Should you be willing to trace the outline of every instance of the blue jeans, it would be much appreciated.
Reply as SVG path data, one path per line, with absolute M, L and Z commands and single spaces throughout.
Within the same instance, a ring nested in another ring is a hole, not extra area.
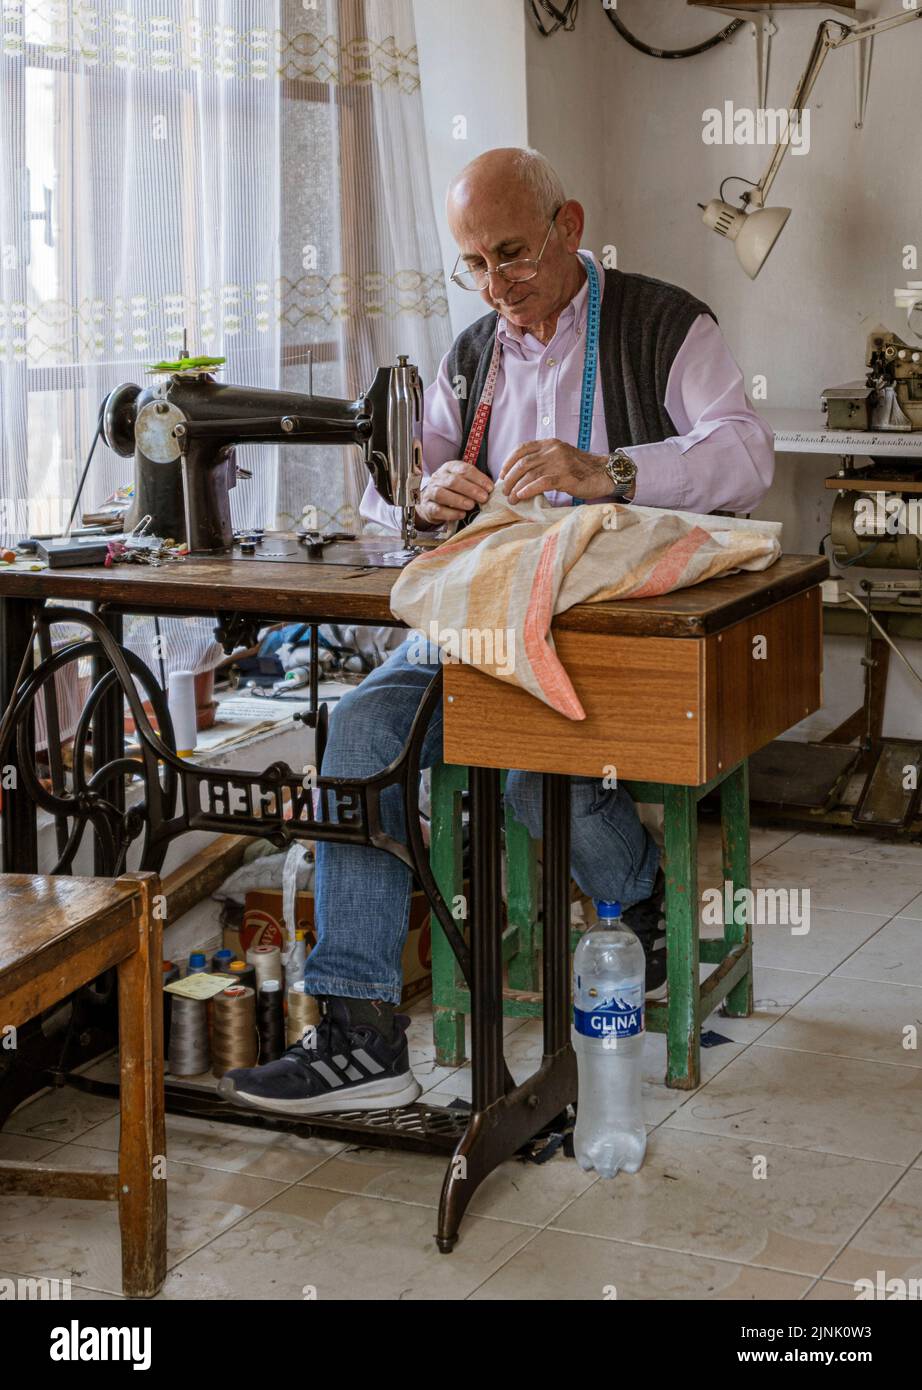
M 316 847 L 315 905 L 318 941 L 308 958 L 304 981 L 310 994 L 399 1001 L 402 985 L 401 958 L 407 931 L 413 876 L 403 864 L 383 850 L 319 841 Z M 438 669 L 438 647 L 429 645 L 426 664 L 408 660 L 409 640 L 334 707 L 321 773 L 326 776 L 366 777 L 379 773 L 401 753 L 423 694 Z M 659 857 L 658 846 L 639 821 L 632 799 L 623 788 L 607 789 L 591 778 L 572 778 L 571 873 L 583 892 L 595 898 L 620 901 L 625 907 L 652 895 Z M 517 771 L 508 776 L 505 795 L 515 815 L 536 839 L 541 836 L 542 782 L 540 774 Z M 401 790 L 392 786 L 381 797 L 382 829 L 406 844 L 405 817 Z M 442 716 L 439 709 L 432 717 L 423 745 L 421 767 L 430 767 L 442 758 Z M 417 638 L 413 655 L 421 651 Z

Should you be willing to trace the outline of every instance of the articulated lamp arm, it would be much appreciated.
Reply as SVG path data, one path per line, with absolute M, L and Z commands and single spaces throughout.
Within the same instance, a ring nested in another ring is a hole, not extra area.
M 767 167 L 758 183 L 741 195 L 742 208 L 736 208 L 719 198 L 711 200 L 704 209 L 703 219 L 708 226 L 737 244 L 737 255 L 747 274 L 754 279 L 760 270 L 786 222 L 790 209 L 765 207 L 766 197 L 778 173 L 790 142 L 788 129 L 775 146 Z M 835 20 L 826 20 L 818 27 L 809 59 L 791 100 L 789 119 L 799 120 L 828 53 L 832 50 L 872 38 L 876 35 L 922 17 L 922 8 L 899 12 L 877 19 L 850 26 Z

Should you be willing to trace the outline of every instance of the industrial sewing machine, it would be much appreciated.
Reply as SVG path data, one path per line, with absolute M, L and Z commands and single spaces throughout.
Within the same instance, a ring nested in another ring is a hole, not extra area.
M 843 468 L 825 484 L 838 493 L 833 506 L 830 527 L 833 557 L 838 566 L 915 570 L 915 580 L 899 587 L 907 591 L 914 587 L 916 604 L 922 591 L 922 528 L 919 515 L 922 490 L 922 454 L 910 444 L 905 457 L 874 457 L 873 435 L 922 431 L 922 349 L 910 346 L 896 334 L 881 326 L 872 331 L 866 343 L 867 380 L 825 389 L 823 400 L 828 429 L 869 434 L 866 451 L 851 441 L 843 450 Z M 863 467 L 854 467 L 854 453 L 866 453 L 872 463 Z
M 248 387 L 216 382 L 214 372 L 221 359 L 183 359 L 196 365 L 162 364 L 163 379 L 143 389 L 132 382 L 118 386 L 108 396 L 102 406 L 102 436 L 115 453 L 134 459 L 134 499 L 126 521 L 126 531 L 145 518 L 149 534 L 187 543 L 190 554 L 226 553 L 235 545 L 229 494 L 238 477 L 234 446 L 244 443 L 357 445 L 382 497 L 401 511 L 401 549 L 395 550 L 393 541 L 382 541 L 376 563 L 403 565 L 421 548 L 437 543 L 433 537 L 418 538 L 414 521 L 422 474 L 422 454 L 417 430 L 422 418 L 422 388 L 417 368 L 401 355 L 393 366 L 379 368 L 368 392 L 354 401 Z M 355 563 L 355 554 L 341 543 L 354 538 L 304 531 L 285 548 L 260 547 L 260 558 L 309 560 L 322 558 L 327 563 Z M 256 549 L 253 542 L 242 547 L 243 555 Z
M 829 760 L 826 776 L 832 777 L 831 799 L 857 771 L 865 777 L 856 805 L 828 814 L 849 817 L 853 826 L 905 831 L 917 822 L 922 780 L 922 743 L 917 739 L 882 736 L 891 635 L 915 636 L 922 607 L 922 426 L 922 348 L 909 345 L 895 333 L 878 326 L 868 337 L 865 357 L 866 379 L 824 391 L 828 431 L 841 431 L 841 468 L 824 483 L 835 494 L 829 526 L 832 559 L 839 573 L 824 586 L 827 609 L 827 630 L 844 633 L 864 630 L 864 699 L 861 707 L 824 740 L 819 752 Z M 848 577 L 854 568 L 864 572 L 857 594 Z
M 868 337 L 865 360 L 867 374 L 864 382 L 854 382 L 824 389 L 823 400 L 829 430 L 922 431 L 922 349 L 907 344 L 896 334 L 879 325 Z

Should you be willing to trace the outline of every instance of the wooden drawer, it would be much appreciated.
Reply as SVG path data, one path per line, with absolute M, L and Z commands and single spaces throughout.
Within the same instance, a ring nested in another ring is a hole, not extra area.
M 820 707 L 822 659 L 821 593 L 816 585 L 707 637 L 690 639 L 649 636 L 622 636 L 570 631 L 555 633 L 556 649 L 586 712 L 585 721 L 570 721 L 530 695 L 467 665 L 445 665 L 444 726 L 445 761 L 453 763 L 603 777 L 608 770 L 620 778 L 697 786 L 762 747 Z

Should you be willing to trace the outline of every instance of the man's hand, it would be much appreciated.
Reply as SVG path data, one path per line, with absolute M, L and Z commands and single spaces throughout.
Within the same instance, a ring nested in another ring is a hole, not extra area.
M 582 451 L 557 439 L 546 439 L 521 444 L 506 460 L 498 476 L 506 496 L 513 502 L 521 502 L 547 492 L 560 491 L 588 501 L 610 496 L 614 486 L 605 468 L 606 457 Z
M 494 486 L 492 479 L 474 466 L 462 460 L 450 460 L 437 469 L 423 484 L 420 501 L 416 509 L 416 518 L 425 525 L 432 527 L 461 520 L 476 506 L 481 506 L 487 501 Z

